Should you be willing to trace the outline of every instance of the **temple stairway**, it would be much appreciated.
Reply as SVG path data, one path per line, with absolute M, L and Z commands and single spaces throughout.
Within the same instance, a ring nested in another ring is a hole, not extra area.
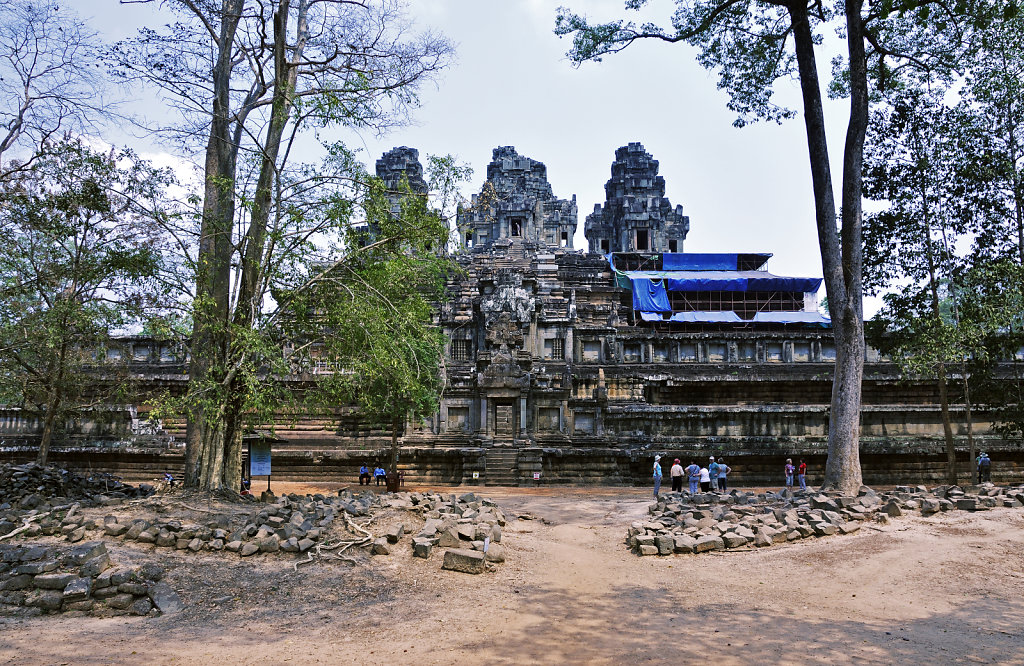
M 485 486 L 519 486 L 518 465 L 518 449 L 510 447 L 491 447 L 486 450 L 485 459 Z

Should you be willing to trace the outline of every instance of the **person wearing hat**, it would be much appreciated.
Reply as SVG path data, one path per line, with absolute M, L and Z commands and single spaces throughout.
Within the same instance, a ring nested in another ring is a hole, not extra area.
M 682 482 L 684 471 L 680 463 L 680 459 L 676 458 L 670 472 L 672 483 L 672 492 L 682 492 Z
M 653 469 L 654 487 L 653 495 L 656 500 L 658 499 L 659 492 L 662 479 L 662 471 L 660 463 L 661 456 L 656 454 L 654 461 Z
M 978 459 L 978 483 L 989 482 L 990 480 L 991 464 L 991 460 L 986 452 L 982 452 Z
M 717 490 L 717 482 L 719 471 L 719 465 L 712 455 L 709 459 L 708 471 L 709 473 L 710 490 Z

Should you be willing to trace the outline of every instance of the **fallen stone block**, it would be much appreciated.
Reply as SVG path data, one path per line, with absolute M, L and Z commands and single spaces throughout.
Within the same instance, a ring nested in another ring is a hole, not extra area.
M 698 553 L 716 550 L 724 549 L 724 543 L 721 537 L 713 536 L 704 536 L 696 541 L 694 545 L 694 552 Z
M 91 579 L 83 577 L 77 578 L 69 582 L 63 591 L 63 597 L 65 601 L 77 601 L 88 597 L 91 591 Z
M 746 538 L 735 533 L 727 532 L 721 536 L 723 541 L 725 548 L 737 548 L 746 545 L 748 541 Z
M 474 574 L 482 573 L 486 570 L 484 553 L 467 549 L 451 549 L 445 551 L 444 560 L 442 569 Z
M 37 608 L 48 611 L 54 611 L 59 610 L 63 602 L 63 594 L 61 590 L 47 589 L 39 589 L 28 594 L 25 599 L 25 605 L 31 607 Z
M 485 553 L 485 558 L 486 562 L 501 563 L 505 561 L 505 549 L 499 544 L 491 543 Z
M 674 546 L 674 552 L 679 553 L 693 553 L 696 541 L 693 537 L 683 534 L 685 535 L 676 535 L 673 540 Z
M 170 586 L 163 582 L 159 582 L 149 588 L 148 594 L 153 604 L 161 613 L 166 615 L 175 613 L 183 609 L 184 605 L 179 596 Z
M 672 535 L 660 535 L 655 538 L 655 545 L 660 555 L 669 555 L 673 553 L 674 547 L 674 541 Z
M 128 609 L 131 614 L 141 616 L 147 615 L 153 607 L 151 600 L 147 597 L 144 597 L 137 599 L 131 603 Z
M 33 584 L 36 588 L 43 589 L 63 590 L 67 584 L 79 576 L 74 573 L 49 573 L 39 575 L 34 578 Z
M 433 544 L 430 539 L 420 538 L 415 538 L 413 541 L 413 556 L 425 559 L 429 559 Z

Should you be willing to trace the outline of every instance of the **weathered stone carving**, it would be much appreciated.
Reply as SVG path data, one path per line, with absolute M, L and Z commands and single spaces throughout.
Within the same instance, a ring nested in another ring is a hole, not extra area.
M 504 146 L 493 149 L 491 162 L 487 168 L 487 179 L 480 193 L 473 196 L 471 207 L 461 210 L 458 215 L 458 225 L 464 244 L 468 247 L 490 247 L 500 240 L 543 246 L 572 248 L 578 219 L 575 195 L 570 201 L 556 198 L 548 181 L 545 164 L 518 154 L 512 146 Z
M 683 242 L 689 230 L 689 218 L 684 216 L 681 204 L 673 207 L 665 195 L 665 179 L 658 175 L 659 165 L 640 143 L 633 142 L 616 150 L 610 178 L 605 185 L 606 199 L 604 207 L 596 203 L 593 214 L 587 216 L 584 233 L 588 240 L 590 252 L 605 254 L 609 252 L 683 252 Z

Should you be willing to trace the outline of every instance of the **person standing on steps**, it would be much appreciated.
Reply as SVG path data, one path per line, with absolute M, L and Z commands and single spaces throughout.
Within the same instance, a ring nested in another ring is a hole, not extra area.
M 787 459 L 784 469 L 785 479 L 785 488 L 792 488 L 793 484 L 795 468 L 793 464 L 791 459 Z
M 797 468 L 797 474 L 798 480 L 801 490 L 806 490 L 806 479 L 807 465 L 803 459 L 800 459 L 800 462 Z
M 680 463 L 680 459 L 676 458 L 670 472 L 672 484 L 672 492 L 682 492 L 682 482 L 684 471 Z
M 709 482 L 710 490 L 715 490 L 717 486 L 717 481 L 719 470 L 719 466 L 712 455 L 709 459 L 708 471 L 709 473 Z
M 660 463 L 661 456 L 656 454 L 654 461 L 653 469 L 654 489 L 653 494 L 655 499 L 658 499 L 660 487 L 662 480 L 662 471 Z
M 727 492 L 727 476 L 732 470 L 723 459 L 719 458 L 718 463 L 718 473 L 717 478 L 718 490 L 721 492 Z

